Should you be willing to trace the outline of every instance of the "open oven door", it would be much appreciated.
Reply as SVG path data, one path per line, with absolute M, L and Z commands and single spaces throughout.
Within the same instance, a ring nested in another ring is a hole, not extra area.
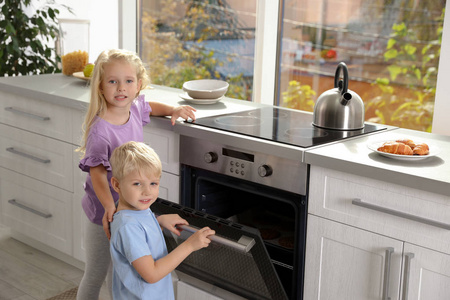
M 250 299 L 289 299 L 281 283 L 261 238 L 258 230 L 185 207 L 159 198 L 150 208 L 156 215 L 169 214 L 178 214 L 189 222 L 189 226 L 185 226 L 180 237 L 165 229 L 163 230 L 169 253 L 198 229 L 207 226 L 217 232 L 209 246 L 191 254 L 177 269 L 199 279 Z

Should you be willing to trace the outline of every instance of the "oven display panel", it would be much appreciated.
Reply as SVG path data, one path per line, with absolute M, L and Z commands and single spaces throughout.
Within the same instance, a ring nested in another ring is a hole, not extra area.
M 250 162 L 254 162 L 254 160 L 255 156 L 252 154 L 242 152 L 233 150 L 232 149 L 222 148 L 222 155 L 238 159 L 244 160 Z

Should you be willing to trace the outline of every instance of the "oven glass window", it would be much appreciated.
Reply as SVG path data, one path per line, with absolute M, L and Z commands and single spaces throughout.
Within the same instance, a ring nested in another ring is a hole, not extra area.
M 286 292 L 291 295 L 298 294 L 302 287 L 294 282 L 302 282 L 303 270 L 304 244 L 306 228 L 306 197 L 255 184 L 241 180 L 199 169 L 187 168 L 190 172 L 185 172 L 184 178 L 188 177 L 187 183 L 191 188 L 191 195 L 187 196 L 191 202 L 187 204 L 199 211 L 221 218 L 240 225 L 256 229 L 263 241 L 272 263 L 279 277 Z

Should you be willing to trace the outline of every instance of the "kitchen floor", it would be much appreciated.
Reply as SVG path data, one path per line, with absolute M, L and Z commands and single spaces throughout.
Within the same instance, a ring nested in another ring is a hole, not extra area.
M 44 300 L 59 294 L 78 285 L 83 275 L 83 271 L 51 256 L 14 239 L 9 236 L 8 231 L 0 228 L 0 300 Z M 101 300 L 110 300 L 107 290 L 104 285 L 102 289 L 100 297 Z

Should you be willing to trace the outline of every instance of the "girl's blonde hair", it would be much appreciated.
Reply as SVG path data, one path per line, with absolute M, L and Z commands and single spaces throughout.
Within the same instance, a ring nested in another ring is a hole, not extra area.
M 136 171 L 145 174 L 149 174 L 159 178 L 162 173 L 162 164 L 156 152 L 150 147 L 144 143 L 132 141 L 124 144 L 116 148 L 113 152 L 110 159 L 112 170 L 112 176 L 119 180 L 131 172 Z
M 137 97 L 140 91 L 146 87 L 150 82 L 147 72 L 140 58 L 135 52 L 118 49 L 110 49 L 102 52 L 94 63 L 95 65 L 90 81 L 90 102 L 82 128 L 83 135 L 82 136 L 81 145 L 77 150 L 84 156 L 86 149 L 86 144 L 90 129 L 94 123 L 95 117 L 104 113 L 107 107 L 106 104 L 106 100 L 101 92 L 100 86 L 104 77 L 104 66 L 110 63 L 117 62 L 127 62 L 136 68 L 137 81 L 141 81 L 140 90 L 136 96 Z

